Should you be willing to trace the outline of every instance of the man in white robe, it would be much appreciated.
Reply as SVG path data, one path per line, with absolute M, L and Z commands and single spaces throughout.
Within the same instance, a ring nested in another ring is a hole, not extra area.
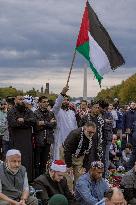
M 75 113 L 74 111 L 69 109 L 69 99 L 67 95 L 66 94 L 69 89 L 69 87 L 67 86 L 65 87 L 64 87 L 62 91 L 56 100 L 56 101 L 53 107 L 52 111 L 54 112 L 57 123 L 57 126 L 55 130 L 54 135 L 55 140 L 54 141 L 53 154 L 53 158 L 54 160 L 58 160 L 60 158 L 59 153 L 60 149 L 69 133 L 73 130 L 77 128 L 77 123 Z

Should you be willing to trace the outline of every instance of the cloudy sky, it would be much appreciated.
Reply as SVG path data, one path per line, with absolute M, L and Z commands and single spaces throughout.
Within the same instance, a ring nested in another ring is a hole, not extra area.
M 59 93 L 62 88 L 66 83 L 68 74 L 72 59 L 78 33 L 85 4 L 85 0 L 5 0 L 0 0 L 0 86 L 2 87 L 11 85 L 24 90 L 34 87 L 38 89 L 48 81 L 50 84 L 50 89 L 54 92 Z M 89 0 L 90 4 L 96 12 L 100 20 L 107 30 L 115 44 L 124 57 L 126 62 L 126 64 L 115 71 L 105 75 L 102 84 L 102 89 L 119 83 L 135 73 L 136 67 L 136 11 L 136 0 Z M 78 54 L 75 61 L 69 85 L 70 89 L 69 94 L 72 96 L 82 96 L 83 78 L 83 68 L 87 65 L 84 59 Z M 90 70 L 88 68 L 88 96 L 95 96 L 100 90 L 100 89 Z

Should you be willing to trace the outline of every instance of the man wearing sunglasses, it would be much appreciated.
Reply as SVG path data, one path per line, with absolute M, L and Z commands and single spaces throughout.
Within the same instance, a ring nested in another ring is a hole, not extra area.
M 109 187 L 107 183 L 102 177 L 102 176 L 104 169 L 104 165 L 102 162 L 98 161 L 95 161 L 91 163 L 90 169 L 88 173 L 86 173 L 80 177 L 76 184 L 75 190 L 76 200 L 80 203 L 78 204 L 85 205 L 94 205 L 98 202 L 103 199 L 104 195 L 104 193 L 108 191 L 109 189 Z

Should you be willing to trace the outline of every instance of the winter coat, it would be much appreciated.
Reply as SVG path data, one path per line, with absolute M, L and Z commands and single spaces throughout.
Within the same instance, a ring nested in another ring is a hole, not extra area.
M 48 204 L 48 200 L 54 195 L 57 194 L 61 194 L 63 195 L 68 199 L 69 203 L 70 204 L 71 204 L 74 198 L 69 190 L 67 183 L 67 181 L 64 177 L 60 182 L 53 181 L 50 176 L 50 175 L 45 173 L 45 174 L 40 175 L 39 177 L 34 180 L 33 186 L 35 189 L 42 190 L 41 195 L 40 193 L 39 197 L 44 203 L 42 204 L 46 205 Z
M 56 122 L 51 122 L 50 123 L 51 119 L 55 119 L 54 113 L 50 111 L 46 110 L 47 111 L 43 111 L 39 108 L 40 109 L 37 109 L 34 113 L 36 120 L 36 125 L 34 129 L 35 137 L 35 145 L 39 147 L 43 147 L 47 144 L 45 143 L 52 144 L 54 141 L 54 130 L 56 127 Z M 38 121 L 44 121 L 45 123 L 44 125 L 40 126 L 37 125 Z

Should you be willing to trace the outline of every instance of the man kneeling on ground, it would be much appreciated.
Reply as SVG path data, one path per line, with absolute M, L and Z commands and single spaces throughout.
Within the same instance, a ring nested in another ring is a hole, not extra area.
M 61 160 L 55 160 L 54 163 L 53 161 L 49 170 L 49 173 L 45 173 L 41 175 L 37 178 L 34 181 L 33 186 L 35 189 L 42 190 L 41 195 L 40 193 L 39 197 L 42 201 L 44 205 L 47 205 L 49 200 L 52 196 L 56 194 L 60 194 L 64 195 L 67 199 L 70 205 L 73 201 L 73 197 L 68 187 L 66 178 L 64 176 L 67 170 L 66 167 L 65 163 Z
M 49 201 L 48 205 L 68 205 L 68 201 L 64 195 L 58 194 L 54 194 L 56 195 L 53 195 Z
M 108 191 L 109 190 L 109 186 L 107 182 L 102 178 L 102 176 L 104 169 L 104 165 L 102 162 L 98 161 L 95 161 L 91 163 L 91 166 L 89 172 L 81 176 L 78 180 L 76 184 L 75 191 L 76 198 L 80 205 L 94 205 L 98 202 L 103 199 L 104 195 L 104 193 Z
M 27 174 L 25 167 L 21 165 L 21 154 L 19 150 L 11 149 L 13 150 L 9 150 L 6 155 L 6 159 L 5 163 L 0 164 L 0 204 L 3 205 L 38 205 L 38 201 L 35 197 L 31 196 L 29 196 L 29 188 Z

